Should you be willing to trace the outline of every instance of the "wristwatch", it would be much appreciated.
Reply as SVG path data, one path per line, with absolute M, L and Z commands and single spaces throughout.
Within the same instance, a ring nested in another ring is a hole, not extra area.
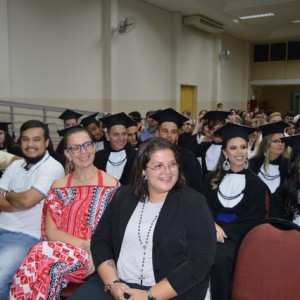
M 150 289 L 146 291 L 148 299 L 149 300 L 155 300 L 155 299 L 152 294 Z

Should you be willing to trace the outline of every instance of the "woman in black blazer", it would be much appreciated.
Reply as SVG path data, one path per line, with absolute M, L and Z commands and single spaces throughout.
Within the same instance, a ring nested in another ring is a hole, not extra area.
M 134 300 L 161 299 L 172 299 L 196 300 L 204 299 L 207 291 L 209 275 L 214 262 L 216 243 L 215 227 L 204 196 L 196 191 L 186 186 L 178 165 L 178 156 L 175 146 L 165 139 L 159 138 L 152 138 L 141 145 L 134 164 L 131 185 L 120 187 L 111 203 L 105 212 L 92 238 L 91 249 L 94 263 L 98 273 L 89 279 L 70 299 L 130 299 Z

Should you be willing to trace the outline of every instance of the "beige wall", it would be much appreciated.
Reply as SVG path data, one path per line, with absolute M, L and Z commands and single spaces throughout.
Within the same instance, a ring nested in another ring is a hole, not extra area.
M 292 61 L 286 61 L 264 62 L 257 62 L 252 64 L 252 80 L 259 80 L 280 79 L 282 80 L 300 78 L 300 61 L 296 60 Z
M 197 110 L 215 108 L 217 102 L 223 102 L 225 108 L 236 107 L 245 107 L 249 92 L 248 62 L 249 58 L 249 44 L 227 35 L 211 35 L 183 26 L 180 13 L 172 13 L 138 0 L 46 0 L 42 1 L 34 0 L 21 1 L 17 0 L 0 0 L 0 62 L 2 62 L 0 70 L 0 99 L 11 101 L 58 106 L 64 108 L 112 112 L 140 110 L 143 115 L 150 109 L 172 107 L 179 110 L 181 84 L 189 84 L 197 87 Z M 111 34 L 118 21 L 127 16 L 135 16 L 138 24 L 130 33 L 116 37 Z M 219 57 L 222 47 L 231 46 L 233 53 L 232 60 L 220 61 Z
M 300 92 L 300 62 L 299 60 L 292 61 L 283 61 L 261 62 L 251 63 L 251 82 L 253 82 L 252 90 L 257 96 L 259 107 L 265 109 L 272 107 L 277 111 L 284 113 L 290 109 L 290 100 L 292 92 Z
M 298 92 L 300 92 L 300 85 L 295 85 L 291 86 L 287 85 L 288 86 L 268 86 L 260 87 L 262 86 L 253 87 L 253 88 L 256 92 L 258 100 L 259 107 L 263 109 L 267 109 L 271 107 L 273 107 L 275 111 L 280 111 L 278 112 L 284 113 L 289 110 L 290 110 L 290 101 L 291 93 Z

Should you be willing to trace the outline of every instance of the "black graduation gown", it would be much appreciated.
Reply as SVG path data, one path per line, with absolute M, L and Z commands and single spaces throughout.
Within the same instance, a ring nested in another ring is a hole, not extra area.
M 62 138 L 59 142 L 56 148 L 56 152 L 61 155 L 64 155 L 64 138 Z
M 201 142 L 197 147 L 195 151 L 197 157 L 200 157 L 202 162 L 202 168 L 203 180 L 204 180 L 207 173 L 211 171 L 207 170 L 207 167 L 205 158 L 207 150 L 209 149 L 212 144 L 221 145 L 221 143 L 205 142 Z M 216 157 L 216 163 L 219 159 L 219 157 Z
M 195 155 L 189 150 L 185 148 L 178 146 L 177 145 L 177 149 L 179 153 L 179 163 L 187 182 L 187 185 L 191 187 L 200 192 L 202 192 L 203 188 L 202 175 L 202 170 L 201 165 L 199 161 Z
M 287 174 L 288 170 L 288 159 L 285 159 L 280 155 L 278 158 L 273 161 L 270 161 L 270 164 L 279 165 L 280 179 L 280 185 L 282 184 Z M 249 164 L 252 171 L 256 174 L 258 174 L 262 165 L 263 165 L 264 159 L 264 157 L 256 157 L 249 160 Z
M 192 135 L 191 133 L 187 133 L 185 132 L 179 135 L 177 145 L 190 150 L 195 154 L 195 149 L 196 149 L 198 144 L 197 141 L 197 135 Z
M 215 266 L 211 274 L 211 294 L 213 300 L 231 300 L 231 285 L 234 268 L 234 264 L 237 253 L 237 249 L 242 236 L 251 225 L 257 221 L 264 219 L 266 215 L 266 196 L 269 192 L 265 184 L 254 174 L 248 170 L 244 170 L 241 174 L 245 173 L 245 177 L 246 183 L 242 200 L 238 204 L 232 208 L 224 207 L 219 200 L 217 194 L 218 188 L 213 190 L 210 183 L 216 172 L 211 172 L 206 176 L 204 184 L 204 194 L 207 199 L 212 214 L 215 221 L 217 217 L 217 214 L 224 213 L 224 214 L 235 213 L 238 217 L 229 223 L 217 221 L 215 222 L 221 226 L 228 238 L 226 239 L 224 243 L 217 243 L 217 248 Z M 226 196 L 234 196 L 230 195 L 226 194 Z
M 126 154 L 127 160 L 125 165 L 123 171 L 121 178 L 119 180 L 122 185 L 124 185 L 129 184 L 130 180 L 131 168 L 135 157 L 137 152 L 137 150 L 133 148 L 127 147 L 125 147 Z M 106 167 L 109 156 L 111 152 L 115 152 L 114 151 L 110 146 L 106 148 L 95 153 L 94 165 L 98 168 L 106 172 Z
M 272 196 L 272 200 L 270 213 L 270 217 L 272 218 L 276 218 L 288 220 L 288 221 L 293 222 L 296 217 L 298 217 L 298 210 L 300 205 L 298 202 L 298 197 L 297 197 L 300 187 L 299 183 L 298 185 L 298 189 L 295 196 L 294 200 L 293 207 L 295 210 L 293 215 L 289 216 L 285 213 L 285 209 L 284 204 L 285 200 L 286 200 L 282 194 L 284 189 L 283 185 L 279 186 L 275 192 Z

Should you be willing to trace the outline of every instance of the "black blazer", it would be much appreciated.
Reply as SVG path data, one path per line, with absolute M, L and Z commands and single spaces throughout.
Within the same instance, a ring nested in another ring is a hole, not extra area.
M 177 191 L 173 190 L 169 192 L 161 211 L 157 221 L 153 236 L 153 269 L 156 282 L 160 281 L 166 277 L 171 285 L 179 295 L 174 299 L 195 300 L 204 299 L 207 290 L 209 274 L 214 262 L 216 246 L 216 237 L 214 224 L 204 196 L 189 187 L 185 187 Z M 116 193 L 112 201 L 104 213 L 92 238 L 91 248 L 94 262 L 96 269 L 103 262 L 112 258 L 117 263 L 121 248 L 126 227 L 139 201 L 133 194 L 130 186 L 122 186 Z

